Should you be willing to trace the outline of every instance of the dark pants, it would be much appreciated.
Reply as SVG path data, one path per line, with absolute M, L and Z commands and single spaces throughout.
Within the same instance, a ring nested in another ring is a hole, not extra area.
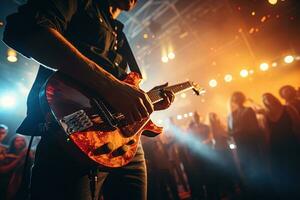
M 54 137 L 46 136 L 42 138 L 42 139 L 37 149 L 35 165 L 32 170 L 31 187 L 31 200 L 92 200 L 92 193 L 96 194 L 94 199 L 99 200 L 102 194 L 105 200 L 118 200 L 122 199 L 139 200 L 146 200 L 146 185 L 147 181 L 144 155 L 141 145 L 134 159 L 127 165 L 123 167 L 111 170 L 102 171 L 98 169 L 95 174 L 98 178 L 94 190 L 90 181 L 95 179 L 89 178 L 91 173 L 92 168 L 82 167 L 59 146 Z

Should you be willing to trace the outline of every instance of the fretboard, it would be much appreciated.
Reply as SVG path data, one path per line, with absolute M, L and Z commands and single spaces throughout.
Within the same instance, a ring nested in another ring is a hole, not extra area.
M 192 84 L 188 81 L 183 83 L 182 83 L 166 87 L 164 90 L 172 91 L 174 94 L 178 94 L 184 92 L 193 88 Z M 147 93 L 147 94 L 152 102 L 152 103 L 156 103 L 163 99 L 162 98 L 160 94 L 161 92 L 161 90 L 153 90 L 148 92 Z

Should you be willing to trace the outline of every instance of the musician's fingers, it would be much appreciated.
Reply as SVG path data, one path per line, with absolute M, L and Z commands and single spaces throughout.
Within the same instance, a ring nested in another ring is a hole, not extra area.
M 173 92 L 171 91 L 166 90 L 165 93 L 168 98 L 172 104 L 173 101 L 174 103 L 175 96 Z

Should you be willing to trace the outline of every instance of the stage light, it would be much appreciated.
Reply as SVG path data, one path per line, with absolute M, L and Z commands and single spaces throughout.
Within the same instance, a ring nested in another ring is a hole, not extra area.
M 192 117 L 193 116 L 193 112 L 189 112 L 189 116 Z
M 176 56 L 174 52 L 169 52 L 168 54 L 168 58 L 172 60 L 173 59 L 175 59 L 175 55 Z
M 277 62 L 273 62 L 272 65 L 272 67 L 277 67 L 278 66 Z
M 217 86 L 218 83 L 217 82 L 215 79 L 213 79 L 209 81 L 209 86 L 213 88 Z
M 277 4 L 278 0 L 268 0 L 269 3 L 273 5 Z
M 163 63 L 168 63 L 169 59 L 167 56 L 162 56 L 162 58 L 161 59 Z
M 143 38 L 146 39 L 150 38 L 149 37 L 147 33 L 145 33 L 144 35 L 143 33 Z
M 183 119 L 182 115 L 177 115 L 177 120 L 179 120 Z
M 269 64 L 267 63 L 261 63 L 260 66 L 260 70 L 263 71 L 267 71 L 269 68 Z
M 184 114 L 184 118 L 187 118 L 188 116 L 188 114 Z
M 284 62 L 288 64 L 292 63 L 294 61 L 294 57 L 291 55 L 289 55 L 284 58 Z
M 14 94 L 4 94 L 0 99 L 0 106 L 4 108 L 10 108 L 14 106 L 15 106 L 16 102 L 16 98 Z
M 228 74 L 224 76 L 225 83 L 226 82 L 231 82 L 233 78 L 231 74 Z
M 18 60 L 16 51 L 15 51 L 12 49 L 8 49 L 7 54 L 7 60 L 10 62 L 17 62 L 17 60 Z
M 240 76 L 244 78 L 248 76 L 249 74 L 248 70 L 244 69 L 240 71 Z
M 229 147 L 231 149 L 236 149 L 236 145 L 234 144 L 230 144 Z
M 180 96 L 182 97 L 180 98 L 186 98 L 187 94 L 186 96 L 186 93 L 182 93 Z

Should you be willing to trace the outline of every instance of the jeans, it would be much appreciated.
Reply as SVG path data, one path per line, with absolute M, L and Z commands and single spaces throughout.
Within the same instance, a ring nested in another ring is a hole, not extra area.
M 109 170 L 105 170 L 97 169 L 93 177 L 97 175 L 97 181 L 93 182 L 96 185 L 91 185 L 90 175 L 91 170 L 95 171 L 94 168 L 88 167 L 83 167 L 76 162 L 71 156 L 69 156 L 57 142 L 55 138 L 48 133 L 47 135 L 43 137 L 37 148 L 35 164 L 32 170 L 31 185 L 31 200 L 100 200 L 102 195 L 105 200 L 118 200 L 122 199 L 139 200 L 146 200 L 146 188 L 147 181 L 146 172 L 146 168 L 143 149 L 141 145 L 139 145 L 136 155 L 132 161 L 127 165 L 120 168 Z

